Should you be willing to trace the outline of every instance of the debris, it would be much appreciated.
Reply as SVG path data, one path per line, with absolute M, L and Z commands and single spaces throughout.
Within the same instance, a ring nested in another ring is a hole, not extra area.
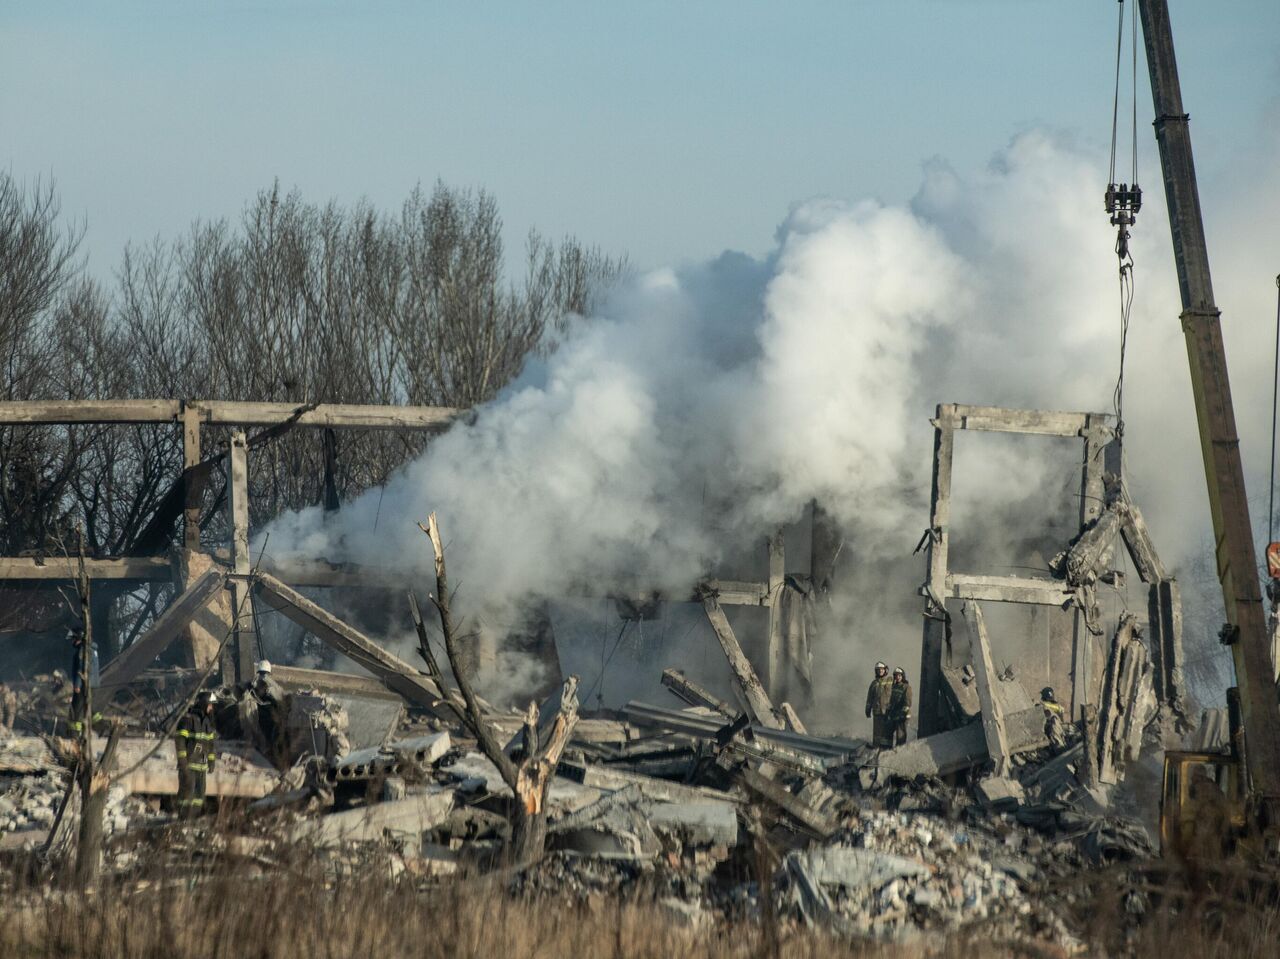
M 300 821 L 291 832 L 293 841 L 310 841 L 319 846 L 333 846 L 355 842 L 371 842 L 390 839 L 417 847 L 421 842 L 422 834 L 443 822 L 453 807 L 455 800 L 453 790 L 436 787 L 396 801 L 382 802 Z

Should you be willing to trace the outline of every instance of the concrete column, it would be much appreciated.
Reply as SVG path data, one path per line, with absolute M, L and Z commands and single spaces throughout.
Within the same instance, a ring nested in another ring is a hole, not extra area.
M 954 407 L 944 404 L 938 406 L 933 424 L 935 428 L 929 540 L 927 548 L 928 563 L 924 587 L 926 616 L 923 629 L 921 666 L 919 684 L 918 735 L 923 737 L 938 731 L 941 723 L 940 704 L 943 659 L 946 642 L 946 622 L 938 618 L 946 615 L 945 608 L 937 603 L 945 597 L 948 566 L 948 552 L 950 497 L 954 440 Z

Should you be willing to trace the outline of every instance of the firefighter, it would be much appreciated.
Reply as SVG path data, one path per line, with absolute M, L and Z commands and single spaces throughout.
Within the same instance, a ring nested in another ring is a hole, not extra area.
M 175 742 L 179 780 L 178 811 L 181 818 L 190 818 L 201 813 L 205 798 L 207 774 L 213 770 L 216 762 L 214 709 L 217 702 L 217 694 L 210 689 L 200 694 L 196 702 L 180 721 L 175 732 Z
M 888 721 L 893 746 L 903 745 L 907 740 L 907 723 L 910 718 L 912 697 L 910 685 L 906 678 L 905 670 L 901 667 L 896 667 L 893 672 L 888 713 Z
M 877 748 L 888 748 L 891 744 L 891 736 L 888 718 L 892 680 L 889 676 L 887 664 L 878 661 L 875 665 L 875 676 L 868 690 L 865 713 L 867 717 L 873 719 L 873 745 Z
M 70 728 L 73 734 L 82 733 L 85 716 L 86 698 L 86 682 L 90 688 L 99 684 L 99 660 L 96 644 L 90 645 L 88 674 L 86 677 L 83 663 L 85 637 L 83 626 L 77 622 L 68 630 L 71 641 L 71 660 L 69 673 L 73 690 L 70 711 Z M 97 724 L 102 718 L 102 713 L 95 711 L 92 717 L 92 723 Z
M 1056 696 L 1052 687 L 1046 686 L 1041 691 L 1040 705 L 1045 712 L 1045 733 L 1049 740 L 1052 748 L 1056 751 L 1060 751 L 1066 747 L 1065 712 L 1064 707 L 1056 701 Z

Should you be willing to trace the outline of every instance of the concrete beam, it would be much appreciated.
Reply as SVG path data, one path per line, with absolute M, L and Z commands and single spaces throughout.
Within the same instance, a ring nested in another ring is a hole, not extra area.
M 907 778 L 918 776 L 943 776 L 970 768 L 990 759 L 982 724 L 971 723 L 956 729 L 920 738 L 893 749 L 881 751 L 869 765 L 887 773 Z M 1044 733 L 1044 712 L 1038 705 L 1030 709 L 1005 717 L 1005 727 L 1010 755 L 1047 746 L 1048 741 Z
M 370 677 L 295 667 L 275 665 L 271 676 L 288 691 L 302 691 L 314 689 L 326 694 L 380 698 L 391 698 L 399 701 L 403 698 L 392 691 L 381 681 Z
M 949 656 L 949 624 L 945 607 L 945 597 L 948 566 L 950 501 L 954 447 L 954 428 L 943 412 L 952 408 L 940 405 L 936 411 L 929 528 L 926 532 L 926 579 L 920 593 L 925 596 L 918 709 L 918 735 L 930 735 L 942 726 L 942 693 L 944 656 Z
M 381 647 L 363 634 L 269 574 L 258 574 L 254 581 L 257 595 L 266 603 L 378 677 L 388 687 L 410 702 L 435 712 L 443 700 L 441 692 L 427 676 Z
M 711 709 L 731 721 L 737 720 L 739 714 L 732 706 L 715 696 L 706 689 L 690 680 L 680 671 L 668 668 L 662 673 L 661 683 L 680 699 L 690 705 Z
M 257 641 L 250 589 L 246 578 L 252 565 L 249 550 L 249 497 L 246 435 L 241 429 L 233 433 L 229 447 L 228 482 L 228 494 L 229 524 L 232 530 L 231 547 L 231 569 L 237 576 L 231 582 L 232 601 L 231 606 L 234 634 L 232 653 L 233 668 L 227 669 L 224 657 L 224 684 L 233 679 L 240 683 L 249 683 L 254 678 L 254 664 L 257 658 Z
M 184 402 L 177 400 L 74 400 L 70 401 L 0 401 L 0 425 L 44 425 L 88 423 L 110 424 L 176 423 L 184 420 Z M 434 430 L 446 428 L 462 411 L 447 407 L 334 404 L 320 404 L 298 416 L 294 425 L 303 427 L 408 430 Z M 185 408 L 196 411 L 198 422 L 211 425 L 270 426 L 292 419 L 304 404 L 197 400 L 185 403 Z
M 955 429 L 996 432 L 1006 432 L 1065 437 L 1082 437 L 1093 423 L 1114 428 L 1114 417 L 1104 414 L 1059 411 L 1023 410 L 956 404 L 945 404 L 939 407 L 939 421 L 948 423 Z
M 209 569 L 167 607 L 146 632 L 106 665 L 101 674 L 101 687 L 117 687 L 129 683 L 151 664 L 186 627 L 196 615 L 225 585 L 226 576 L 221 570 Z
M 708 595 L 702 600 L 710 622 L 729 663 L 736 683 L 743 696 L 752 719 L 759 724 L 772 728 L 782 728 L 783 724 L 777 715 L 772 703 L 749 660 L 743 652 L 718 601 L 714 596 Z
M 981 710 L 981 722 L 988 754 L 994 765 L 993 773 L 997 778 L 1006 775 L 1010 756 L 1001 703 L 995 692 L 998 680 L 996 675 L 981 609 L 975 602 L 966 601 L 963 606 L 963 614 L 969 627 L 970 653 Z
M 785 584 L 785 550 L 783 530 L 780 526 L 767 540 L 768 565 L 769 616 L 766 661 L 766 685 L 772 698 L 782 695 L 786 667 L 784 650 L 781 599 Z
M 1055 606 L 1062 607 L 1073 599 L 1073 594 L 1065 582 L 1043 577 L 996 576 L 950 573 L 945 576 L 945 586 L 941 594 L 946 598 L 956 598 L 964 600 L 990 601 Z
M 443 823 L 452 810 L 455 799 L 454 790 L 437 788 L 399 800 L 378 803 L 301 821 L 295 825 L 292 834 L 294 841 L 309 841 L 319 846 L 338 846 L 353 842 L 377 842 L 388 838 L 407 841 L 415 845 L 420 842 L 423 833 Z
M 141 582 L 170 582 L 175 579 L 171 562 L 166 557 L 123 557 L 119 558 L 85 560 L 86 572 L 91 580 L 129 580 Z M 60 583 L 73 581 L 77 576 L 76 561 L 58 557 L 45 557 L 39 560 L 34 557 L 2 557 L 0 561 L 0 581 L 13 580 Z

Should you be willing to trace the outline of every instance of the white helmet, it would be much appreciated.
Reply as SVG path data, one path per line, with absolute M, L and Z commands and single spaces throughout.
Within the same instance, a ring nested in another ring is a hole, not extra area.
M 271 674 L 272 670 L 272 665 L 269 660 L 264 659 L 259 661 L 255 665 L 255 671 L 259 674 Z

